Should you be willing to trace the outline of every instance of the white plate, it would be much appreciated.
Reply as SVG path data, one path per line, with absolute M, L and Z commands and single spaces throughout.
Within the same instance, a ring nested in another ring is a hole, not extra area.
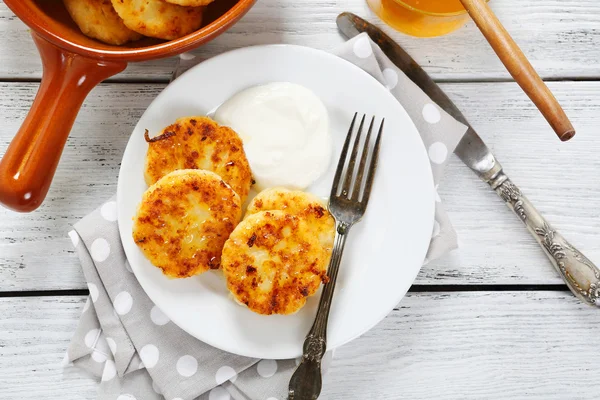
M 235 303 L 229 295 L 221 271 L 211 271 L 197 277 L 179 280 L 169 280 L 145 258 L 132 239 L 132 219 L 146 186 L 142 175 L 147 146 L 143 136 L 145 128 L 154 134 L 181 116 L 206 115 L 238 91 L 254 85 L 279 81 L 287 81 L 307 86 L 320 97 L 328 109 L 334 146 L 329 172 L 308 190 L 323 197 L 328 195 L 338 156 L 354 111 L 386 118 L 378 169 L 366 217 L 351 230 L 342 263 L 329 321 L 328 349 L 335 348 L 363 334 L 384 318 L 403 297 L 414 280 L 424 260 L 431 236 L 434 218 L 434 194 L 432 174 L 426 151 L 414 125 L 405 111 L 390 93 L 372 77 L 357 67 L 328 53 L 304 47 L 285 45 L 273 45 L 244 48 L 226 53 L 199 64 L 170 84 L 150 105 L 136 126 L 125 150 L 118 182 L 118 219 L 121 236 L 128 260 L 139 282 L 153 302 L 177 325 L 200 340 L 228 352 L 256 358 L 284 359 L 301 356 L 303 340 L 312 323 L 318 301 L 314 295 L 301 311 L 291 316 L 260 316 Z

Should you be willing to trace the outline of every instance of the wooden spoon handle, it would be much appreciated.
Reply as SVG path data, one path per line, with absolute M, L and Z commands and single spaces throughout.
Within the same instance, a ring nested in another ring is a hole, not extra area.
M 567 141 L 575 135 L 575 131 L 564 111 L 554 96 L 536 72 L 521 50 L 503 26 L 490 8 L 485 0 L 460 0 L 491 46 L 512 76 L 537 107 L 562 141 Z

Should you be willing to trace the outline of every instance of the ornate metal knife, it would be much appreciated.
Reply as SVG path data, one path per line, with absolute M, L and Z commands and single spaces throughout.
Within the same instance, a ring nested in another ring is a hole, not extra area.
M 507 205 L 523 222 L 549 258 L 572 292 L 580 299 L 587 304 L 600 307 L 600 270 L 586 257 L 568 242 L 552 227 L 505 174 L 502 167 L 480 137 L 469 124 L 465 117 L 441 89 L 415 61 L 395 42 L 378 28 L 352 13 L 341 13 L 337 19 L 337 24 L 342 33 L 350 38 L 365 31 L 375 43 L 376 42 L 393 63 L 399 68 L 435 102 L 457 120 L 468 126 L 468 130 L 456 148 L 455 154 L 505 201 Z

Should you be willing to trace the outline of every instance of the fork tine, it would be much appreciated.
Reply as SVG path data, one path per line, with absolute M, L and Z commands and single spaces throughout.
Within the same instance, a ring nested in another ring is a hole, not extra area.
M 350 198 L 351 195 L 352 183 L 358 151 L 359 146 L 364 124 L 365 119 L 366 115 L 363 115 L 355 138 L 354 143 L 348 165 L 344 179 L 341 195 L 344 197 Z
M 356 201 L 358 200 L 360 195 L 363 179 L 364 174 L 366 167 L 369 150 L 369 146 L 373 125 L 374 125 L 375 117 L 373 116 L 371 121 L 369 127 L 365 141 L 363 145 L 362 150 L 361 159 L 359 164 L 357 173 L 351 198 L 351 200 Z
M 338 190 L 339 185 L 344 168 L 346 158 L 347 154 L 355 123 L 358 113 L 356 112 L 353 118 L 346 138 L 341 152 L 340 157 L 338 164 L 333 181 L 330 197 L 333 198 L 337 196 Z
M 371 190 L 375 173 L 377 166 L 381 138 L 384 126 L 385 118 L 384 118 L 381 123 L 372 154 L 371 161 L 368 172 L 363 194 L 361 201 L 363 207 L 366 207 L 367 203 L 368 203 Z

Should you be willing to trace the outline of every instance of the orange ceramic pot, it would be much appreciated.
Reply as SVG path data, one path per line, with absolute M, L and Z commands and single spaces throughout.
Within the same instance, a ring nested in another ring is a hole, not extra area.
M 148 38 L 122 46 L 108 45 L 84 36 L 69 16 L 60 1 L 28 0 L 4 0 L 5 4 L 32 29 L 33 39 L 38 48 L 43 63 L 43 75 L 39 90 L 28 115 L 0 161 L 0 204 L 17 211 L 28 212 L 37 208 L 42 202 L 48 191 L 66 141 L 80 107 L 89 91 L 101 81 L 123 70 L 129 61 L 141 61 L 173 56 L 192 49 L 211 40 L 225 31 L 242 17 L 257 0 L 217 0 L 207 7 L 205 15 L 206 25 L 197 31 L 178 39 L 166 42 Z

